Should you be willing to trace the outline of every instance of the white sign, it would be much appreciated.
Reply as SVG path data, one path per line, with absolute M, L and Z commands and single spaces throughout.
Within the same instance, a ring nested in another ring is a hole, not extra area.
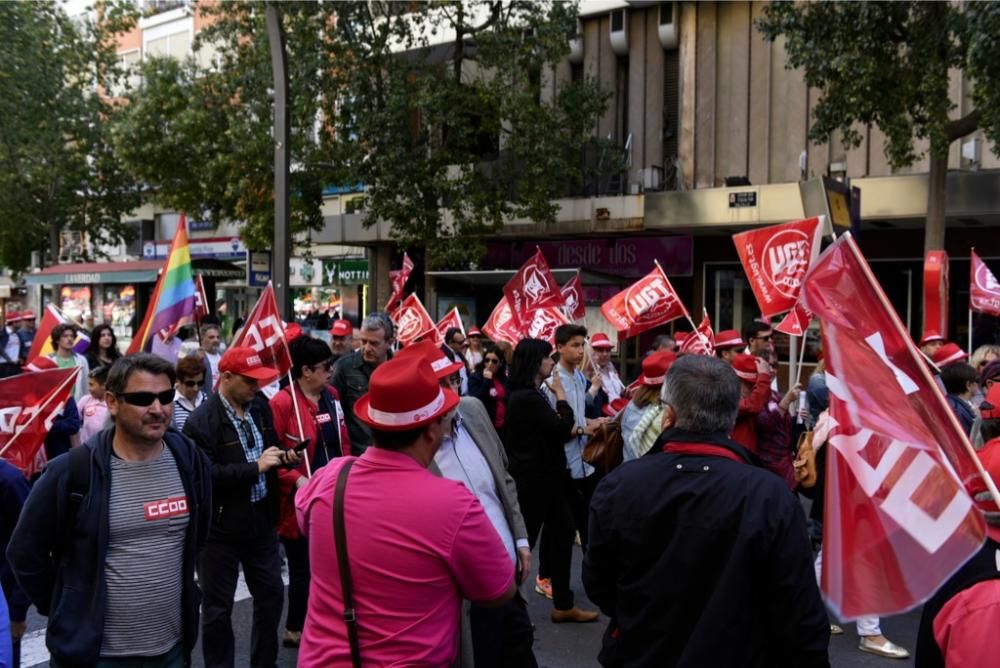
M 224 237 L 222 238 L 198 239 L 189 239 L 189 250 L 192 258 L 239 259 L 245 259 L 247 250 L 240 237 Z M 143 258 L 150 259 L 166 258 L 170 249 L 171 241 L 146 241 L 143 247 Z

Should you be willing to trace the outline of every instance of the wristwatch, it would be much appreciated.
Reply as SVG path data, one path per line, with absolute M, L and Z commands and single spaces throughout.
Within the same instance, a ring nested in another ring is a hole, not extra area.
M 577 436 L 581 436 L 585 435 L 585 429 L 581 427 L 577 427 L 575 432 Z

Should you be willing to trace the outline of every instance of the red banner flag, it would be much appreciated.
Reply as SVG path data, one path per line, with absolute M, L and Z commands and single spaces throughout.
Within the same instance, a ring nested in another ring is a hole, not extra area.
M 195 308 L 194 317 L 195 321 L 200 323 L 201 319 L 209 313 L 209 304 L 204 285 L 202 274 L 197 274 L 194 276 L 195 286 Z
M 706 355 L 711 356 L 715 354 L 714 347 L 714 334 L 707 311 L 703 307 L 703 318 L 696 331 L 691 333 L 684 341 L 681 345 L 679 351 L 683 353 Z
M 27 475 L 33 471 L 35 458 L 56 417 L 61 413 L 65 404 L 72 395 L 79 369 L 75 368 L 55 369 L 21 374 L 0 380 L 0 455 Z
M 465 335 L 465 330 L 464 325 L 458 311 L 457 307 L 453 307 L 435 326 L 442 342 L 446 340 L 446 334 L 448 329 L 452 328 L 456 328 L 460 329 L 463 335 Z
M 681 317 L 687 316 L 688 312 L 668 279 L 658 265 L 654 270 L 625 290 L 617 294 L 602 305 L 601 312 L 619 333 L 619 338 L 628 338 Z
M 515 347 L 523 336 L 519 326 L 513 317 L 509 303 L 504 296 L 494 309 L 488 320 L 483 326 L 483 331 L 493 342 L 506 341 Z
M 391 316 L 397 327 L 396 338 L 399 343 L 404 346 L 428 336 L 439 346 L 443 341 L 443 337 L 439 335 L 434 322 L 430 317 L 417 295 L 411 293 Z
M 504 288 L 504 294 L 510 305 L 513 316 L 517 322 L 523 326 L 530 322 L 533 311 L 540 309 L 563 306 L 563 298 L 559 287 L 542 253 L 539 249 L 534 256 L 525 262 L 515 275 L 508 282 Z
M 527 337 L 544 340 L 555 346 L 555 331 L 561 325 L 570 323 L 570 320 L 563 311 L 561 307 L 551 307 L 547 308 L 535 310 L 532 315 L 532 318 L 527 327 Z
M 571 320 L 578 320 L 584 318 L 586 312 L 585 308 L 582 279 L 578 273 L 565 284 L 561 289 L 561 293 L 564 303 L 563 309 L 566 316 Z
M 957 421 L 849 233 L 844 235 L 820 257 L 804 281 L 803 299 L 821 321 L 834 430 L 829 440 L 822 588 L 840 618 L 848 619 L 863 615 L 888 615 L 910 609 L 929 597 L 943 581 L 977 551 L 985 538 L 985 523 L 966 490 L 981 484 L 977 458 Z
M 1000 285 L 994 275 L 973 249 L 971 255 L 970 284 L 970 310 L 995 316 L 1000 316 Z
M 823 222 L 821 216 L 736 234 L 732 238 L 764 319 L 783 313 L 793 308 L 799 299 L 803 279 L 807 271 L 819 254 L 822 237 Z
M 36 330 L 32 345 L 27 357 L 27 361 L 30 362 L 41 356 L 53 352 L 53 348 L 51 342 L 51 334 L 53 329 L 58 325 L 66 322 L 55 309 L 55 307 L 50 304 L 45 307 L 39 326 Z
M 808 328 L 810 322 L 812 318 L 812 313 L 799 301 L 795 306 L 775 328 L 776 330 L 791 336 L 802 336 Z
M 255 305 L 239 335 L 231 342 L 230 347 L 245 346 L 253 348 L 259 355 L 264 366 L 274 370 L 274 377 L 259 381 L 261 387 L 268 385 L 287 373 L 292 365 L 283 323 L 278 310 L 272 285 L 269 283 Z
M 390 277 L 392 292 L 389 300 L 386 305 L 385 310 L 391 313 L 396 305 L 400 302 L 407 282 L 414 268 L 414 264 L 404 251 L 402 269 L 398 271 L 390 271 Z

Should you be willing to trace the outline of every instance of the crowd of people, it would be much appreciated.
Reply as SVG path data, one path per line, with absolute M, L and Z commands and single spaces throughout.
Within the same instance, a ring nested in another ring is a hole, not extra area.
M 49 619 L 45 638 L 54 666 L 184 666 L 200 637 L 205 666 L 274 667 L 282 647 L 298 649 L 298 665 L 537 666 L 525 590 L 552 600 L 550 623 L 607 623 L 598 660 L 605 666 L 827 666 L 829 636 L 844 631 L 828 615 L 819 592 L 828 398 L 823 357 L 805 384 L 778 391 L 772 326 L 760 321 L 714 335 L 712 355 L 682 353 L 684 333 L 658 335 L 632 383 L 620 378 L 608 336 L 571 323 L 557 328 L 553 343 L 527 338 L 515 345 L 488 341 L 479 330 L 448 329 L 440 346 L 428 340 L 397 348 L 393 320 L 374 311 L 356 328 L 344 318 L 330 322 L 329 342 L 287 326 L 291 371 L 280 380 L 255 349 L 225 343 L 220 326 L 210 320 L 155 339 L 152 352 L 121 356 L 112 327 L 94 326 L 86 352 L 76 352 L 80 331 L 70 323 L 51 330 L 52 354 L 33 360 L 23 371 L 80 367 L 80 382 L 51 426 L 34 480 L 0 461 L 0 492 L 4 497 L 3 584 L 15 654 L 30 603 Z M 986 556 L 972 560 L 925 610 L 917 652 L 932 665 L 982 665 L 999 577 Z M 988 345 L 970 355 L 930 331 L 919 343 L 958 419 L 990 470 L 1000 469 L 1000 350 Z M 235 647 L 232 614 L 240 569 L 254 602 L 250 647 Z M 7 321 L 3 362 L 22 368 L 31 345 L 28 313 Z M 857 620 L 861 650 L 892 659 L 910 655 L 882 634 L 877 616 Z M 582 583 L 570 577 L 576 544 L 584 554 Z M 598 610 L 579 604 L 573 587 L 581 586 Z

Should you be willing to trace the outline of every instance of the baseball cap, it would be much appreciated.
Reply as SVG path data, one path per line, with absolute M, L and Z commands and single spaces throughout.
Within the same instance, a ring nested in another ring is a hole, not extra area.
M 350 337 L 353 333 L 353 328 L 350 322 L 345 319 L 339 319 L 334 321 L 330 331 L 331 336 L 344 337 Z
M 251 347 L 238 346 L 228 349 L 221 358 L 218 368 L 220 372 L 228 372 L 260 380 L 270 380 L 276 376 L 276 370 L 264 365 L 259 354 Z

